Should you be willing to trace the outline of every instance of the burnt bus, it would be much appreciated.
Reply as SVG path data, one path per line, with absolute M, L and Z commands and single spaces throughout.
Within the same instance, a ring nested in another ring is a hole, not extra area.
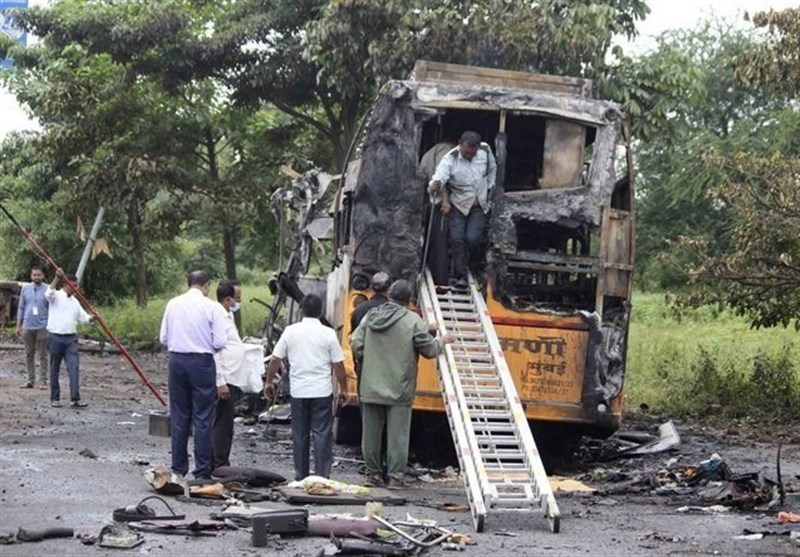
M 415 284 L 426 262 L 438 285 L 448 280 L 449 260 L 445 246 L 446 228 L 436 207 L 432 217 L 426 190 L 428 177 L 420 172 L 419 161 L 430 148 L 448 138 L 458 138 L 464 130 L 477 131 L 492 148 L 499 166 L 488 230 L 484 298 L 540 450 L 583 434 L 606 436 L 620 425 L 634 257 L 634 204 L 630 139 L 619 105 L 592 98 L 589 80 L 419 61 L 409 81 L 389 81 L 383 88 L 351 149 L 334 203 L 334 266 L 327 282 L 327 317 L 340 334 L 352 387 L 356 385 L 349 345 L 351 311 L 370 296 L 370 276 L 381 269 Z M 423 437 L 417 417 L 444 414 L 443 398 L 434 361 L 420 360 L 412 439 Z M 342 410 L 336 428 L 339 441 L 358 440 L 357 409 Z

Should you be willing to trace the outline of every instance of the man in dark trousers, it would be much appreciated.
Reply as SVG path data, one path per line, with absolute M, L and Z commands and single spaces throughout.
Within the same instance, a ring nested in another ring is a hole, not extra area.
M 429 192 L 433 194 L 441 191 L 443 198 L 441 208 L 442 212 L 449 215 L 449 236 L 450 254 L 453 260 L 456 287 L 467 287 L 467 275 L 469 268 L 477 272 L 483 265 L 484 254 L 484 235 L 491 207 L 497 171 L 497 162 L 488 144 L 482 142 L 479 134 L 468 130 L 461 135 L 458 145 L 449 152 L 441 159 L 429 184 Z
M 88 405 L 81 400 L 79 385 L 79 360 L 77 328 L 78 324 L 87 324 L 93 319 L 82 307 L 74 295 L 72 288 L 64 280 L 65 276 L 73 284 L 77 281 L 74 274 L 66 274 L 59 268 L 45 294 L 48 304 L 48 315 L 47 326 L 50 357 L 50 375 L 51 407 L 61 407 L 59 377 L 61 362 L 65 360 L 70 386 L 70 408 L 83 408 Z
M 234 428 L 235 406 L 242 394 L 242 388 L 247 382 L 240 372 L 245 362 L 245 348 L 234 322 L 234 313 L 238 308 L 241 297 L 241 286 L 236 284 L 231 280 L 221 281 L 217 288 L 217 299 L 227 317 L 226 328 L 226 343 L 224 348 L 215 355 L 217 396 L 212 429 L 213 469 L 223 466 L 230 466 L 230 455 Z
M 304 297 L 301 304 L 304 317 L 301 321 L 286 327 L 275 347 L 269 365 L 264 394 L 268 400 L 274 400 L 275 388 L 274 379 L 283 361 L 289 362 L 292 434 L 295 480 L 302 480 L 310 474 L 310 445 L 314 444 L 314 469 L 317 476 L 329 477 L 332 465 L 332 445 L 333 399 L 332 376 L 337 380 L 341 393 L 347 393 L 346 376 L 343 363 L 344 357 L 335 331 L 321 323 L 323 305 L 320 297 L 310 294 Z
M 194 426 L 194 451 L 195 467 L 193 474 L 196 479 L 206 479 L 211 477 L 212 467 L 212 423 L 217 393 L 214 354 L 223 349 L 226 343 L 228 318 L 222 306 L 207 298 L 210 286 L 210 275 L 203 271 L 194 271 L 188 275 L 188 291 L 170 300 L 166 307 L 161 325 L 160 342 L 169 350 L 169 394 L 171 421 L 172 471 L 182 479 L 187 473 L 189 466 L 187 446 L 191 422 Z
M 432 336 L 425 321 L 407 308 L 412 295 L 412 286 L 407 280 L 397 280 L 389 289 L 389 302 L 370 312 L 351 337 L 351 347 L 356 361 L 361 361 L 362 370 L 361 393 L 363 423 L 362 448 L 369 485 L 378 486 L 384 484 L 384 471 L 381 462 L 381 444 L 384 427 L 386 427 L 388 488 L 403 488 L 407 463 L 413 400 L 415 395 L 418 355 L 431 359 L 439 354 L 445 343 L 453 341 L 449 336 L 437 339 Z

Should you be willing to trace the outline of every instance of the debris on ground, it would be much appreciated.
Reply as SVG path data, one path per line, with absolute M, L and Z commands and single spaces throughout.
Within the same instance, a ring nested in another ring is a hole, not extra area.
M 74 529 L 63 527 L 53 527 L 37 530 L 30 530 L 22 528 L 19 528 L 16 536 L 16 541 L 21 542 L 38 542 L 46 539 L 59 538 L 72 538 L 74 535 Z
M 220 479 L 223 483 L 229 481 L 234 481 L 239 482 L 250 487 L 269 487 L 286 482 L 286 478 L 279 474 L 258 468 L 230 466 L 221 466 L 216 468 L 212 472 L 212 476 Z
M 581 449 L 584 454 L 580 456 L 583 460 L 601 462 L 609 461 L 621 458 L 635 457 L 659 453 L 675 449 L 680 446 L 681 442 L 680 436 L 674 424 L 671 420 L 660 425 L 658 437 L 644 432 L 619 431 L 605 440 L 591 439 Z
M 575 479 L 556 476 L 550 476 L 548 479 L 553 492 L 578 493 L 592 493 L 596 492 L 596 489 L 588 486 L 584 483 Z
M 777 521 L 782 524 L 787 523 L 800 523 L 800 514 L 781 511 L 777 516 Z
M 291 423 L 291 407 L 289 403 L 282 404 L 275 404 L 265 411 L 258 415 L 258 422 L 262 423 L 285 424 Z
M 91 449 L 85 448 L 79 452 L 79 455 L 92 459 L 97 459 L 97 456 Z
M 139 533 L 134 531 L 122 524 L 107 525 L 102 528 L 98 537 L 97 542 L 100 547 L 110 548 L 127 549 L 136 547 L 144 542 L 144 537 Z M 85 543 L 82 539 L 82 543 Z
M 761 472 L 756 472 L 740 474 L 734 473 L 720 456 L 714 452 L 711 457 L 694 465 L 681 464 L 677 459 L 670 459 L 666 466 L 654 471 L 621 472 L 617 470 L 596 469 L 578 478 L 597 482 L 597 492 L 604 495 L 643 493 L 666 496 L 676 496 L 688 499 L 689 503 L 695 507 L 712 505 L 728 507 L 743 510 L 767 510 L 778 505 L 780 496 L 777 482 L 770 479 Z
M 267 538 L 269 534 L 280 535 L 300 535 L 309 532 L 309 514 L 307 509 L 282 509 L 264 513 L 258 514 L 251 516 L 252 534 L 252 545 L 256 547 L 262 547 L 266 545 Z
M 301 480 L 290 482 L 286 487 L 293 488 L 298 488 L 311 495 L 335 495 L 339 493 L 343 493 L 357 495 L 368 495 L 372 492 L 372 488 L 367 487 L 355 484 L 350 484 L 318 476 L 311 475 Z
M 184 484 L 185 480 L 177 475 L 169 469 L 165 468 L 146 469 L 144 476 L 147 482 L 154 488 L 156 492 L 162 495 L 183 495 L 185 491 Z
M 181 520 L 185 518 L 185 515 L 178 515 L 165 500 L 157 496 L 150 496 L 143 499 L 135 505 L 130 505 L 126 507 L 115 509 L 112 514 L 112 517 L 115 522 L 132 522 L 144 520 Z M 164 505 L 169 513 L 164 515 L 157 515 L 155 510 L 144 503 L 150 500 L 154 500 L 158 501 Z
M 722 505 L 713 505 L 705 507 L 701 506 L 684 506 L 677 509 L 677 512 L 681 513 L 700 514 L 707 514 L 722 513 L 730 511 L 730 508 Z
M 372 536 L 376 535 L 380 525 L 373 517 L 355 517 L 349 514 L 314 514 L 309 517 L 308 522 L 308 534 L 312 536 L 318 536 L 328 538 L 332 536 L 339 537 L 349 537 Z
M 148 521 L 132 522 L 128 523 L 128 527 L 136 531 L 172 535 L 179 535 L 203 537 L 203 536 L 212 537 L 216 536 L 218 531 L 229 528 L 226 524 L 215 522 L 206 522 L 195 520 L 190 522 L 178 521 Z

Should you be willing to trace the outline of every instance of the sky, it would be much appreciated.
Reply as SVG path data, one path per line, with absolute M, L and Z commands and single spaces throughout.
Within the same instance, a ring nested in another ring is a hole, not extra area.
M 679 28 L 691 28 L 701 21 L 713 16 L 724 18 L 744 27 L 751 25 L 743 20 L 743 15 L 746 11 L 751 13 L 771 8 L 778 10 L 798 6 L 799 0 L 651 0 L 647 2 L 652 11 L 645 20 L 638 23 L 639 37 L 631 43 L 622 43 L 625 49 L 635 52 L 645 52 L 655 45 L 654 37 L 667 30 Z M 0 141 L 9 131 L 36 129 L 37 125 L 27 115 L 8 91 L 0 88 Z M 30 5 L 44 5 L 48 0 L 29 0 Z

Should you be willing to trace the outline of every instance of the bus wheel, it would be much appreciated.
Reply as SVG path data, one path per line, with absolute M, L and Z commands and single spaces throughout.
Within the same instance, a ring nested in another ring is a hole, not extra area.
M 340 407 L 338 414 L 334 419 L 333 425 L 334 439 L 337 444 L 358 446 L 361 443 L 362 429 L 360 410 L 358 407 L 349 406 L 345 407 Z

